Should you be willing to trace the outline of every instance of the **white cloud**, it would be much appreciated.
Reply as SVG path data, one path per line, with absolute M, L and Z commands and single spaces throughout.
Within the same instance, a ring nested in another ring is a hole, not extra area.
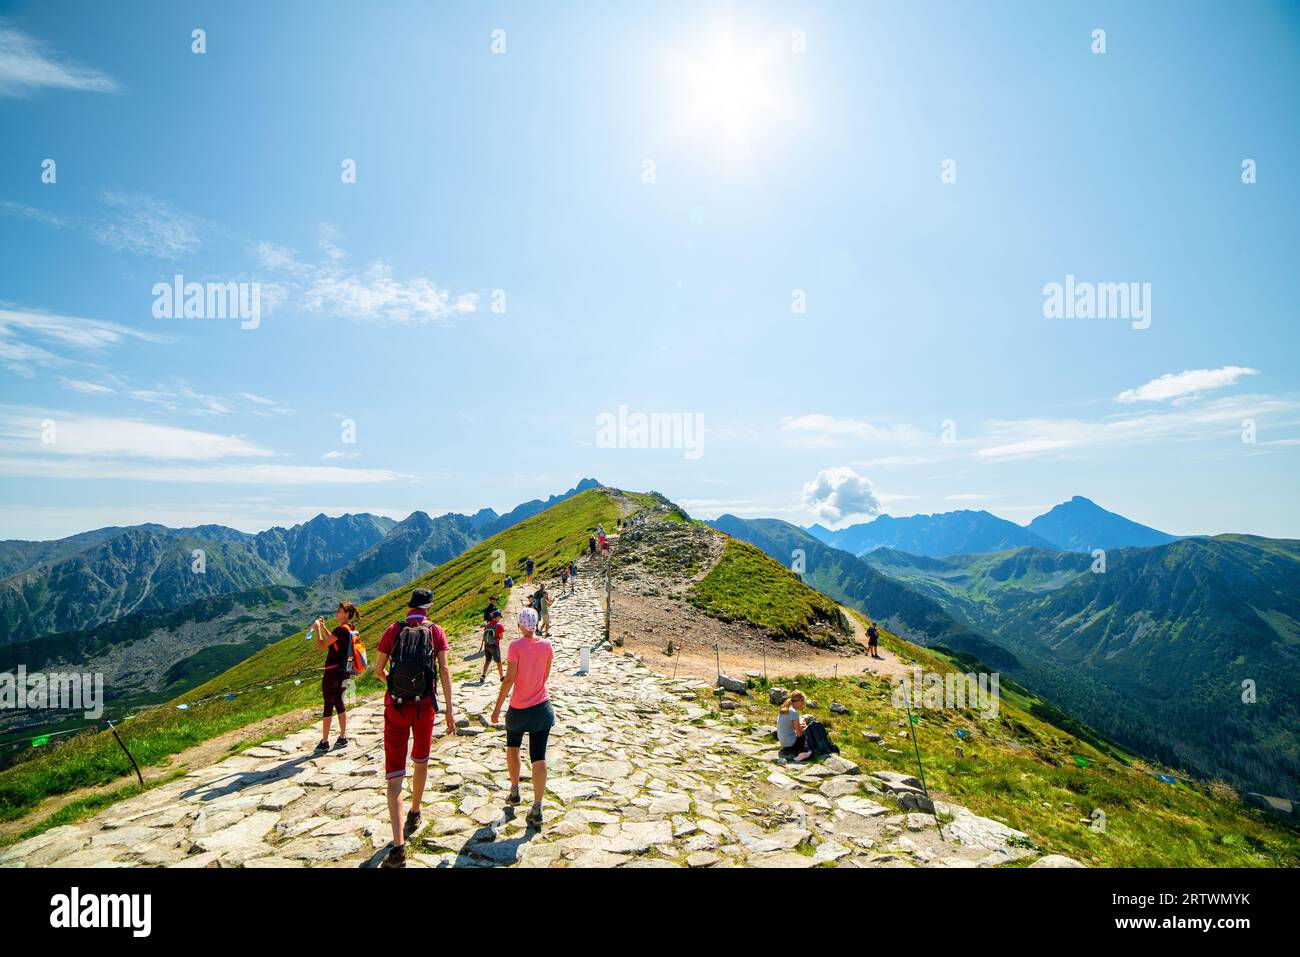
M 204 226 L 200 221 L 175 209 L 165 202 L 148 196 L 107 191 L 101 195 L 101 200 L 111 211 L 110 217 L 90 226 L 91 237 L 116 249 L 166 259 L 174 259 L 197 250 L 201 244 L 199 230 Z
M 880 514 L 882 503 L 873 490 L 870 480 L 843 466 L 821 470 L 813 481 L 804 484 L 802 497 L 804 507 L 816 515 L 820 520 L 834 524 L 852 516 L 874 516 Z
M 211 461 L 231 457 L 269 457 L 274 454 L 238 435 L 224 435 L 130 419 L 33 410 L 0 411 L 0 450 L 57 456 L 142 458 L 169 461 Z
M 28 478 L 77 480 L 117 480 L 143 482 L 266 486 L 270 485 L 369 484 L 413 479 L 409 475 L 381 469 L 355 469 L 330 466 L 309 466 L 235 463 L 197 466 L 141 463 L 89 457 L 50 459 L 0 457 L 0 475 Z
M 117 88 L 116 83 L 105 73 L 58 58 L 42 48 L 39 42 L 29 35 L 15 29 L 0 26 L 0 96 L 23 96 L 42 89 L 60 89 L 96 92 L 114 92 Z
M 849 442 L 867 442 L 917 444 L 927 439 L 933 442 L 933 437 L 925 436 L 913 427 L 908 425 L 881 427 L 864 420 L 836 417 L 824 414 L 806 414 L 799 416 L 786 416 L 781 419 L 780 426 L 783 431 L 795 434 L 795 444 L 810 447 L 832 447 L 841 446 Z
M 0 361 L 18 374 L 30 377 L 36 366 L 52 366 L 70 361 L 48 348 L 54 346 L 65 346 L 77 350 L 94 352 L 132 340 L 138 340 L 156 343 L 166 341 L 165 337 L 101 320 L 56 314 L 0 302 Z
M 453 294 L 425 277 L 402 280 L 394 278 L 392 267 L 380 259 L 359 272 L 344 265 L 346 253 L 335 244 L 340 232 L 334 227 L 324 223 L 318 231 L 318 241 L 326 261 L 316 264 L 302 262 L 293 250 L 267 242 L 258 243 L 254 253 L 262 267 L 287 276 L 280 288 L 280 299 L 296 298 L 306 311 L 364 320 L 430 322 L 472 315 L 477 312 L 477 294 L 471 293 Z
M 1178 401 L 1197 396 L 1201 393 L 1235 384 L 1240 378 L 1259 374 L 1258 370 L 1246 367 L 1226 366 L 1214 369 L 1187 370 L 1177 374 L 1169 373 L 1152 380 L 1134 389 L 1125 390 L 1116 396 L 1116 401 L 1123 403 L 1133 403 L 1141 401 Z

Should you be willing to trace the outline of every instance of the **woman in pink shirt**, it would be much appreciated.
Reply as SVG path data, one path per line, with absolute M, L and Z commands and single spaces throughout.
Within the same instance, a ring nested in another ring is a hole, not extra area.
M 534 803 L 525 820 L 530 827 L 540 828 L 542 821 L 542 802 L 546 779 L 546 751 L 549 732 L 555 722 L 555 713 L 549 701 L 547 685 L 553 654 L 551 643 L 536 636 L 538 617 L 535 608 L 525 608 L 520 612 L 518 621 L 521 636 L 512 642 L 507 653 L 507 672 L 491 717 L 494 724 L 499 721 L 502 704 L 510 694 L 510 704 L 506 718 L 507 744 L 507 762 L 511 785 L 509 804 L 520 804 L 520 750 L 524 734 L 528 733 Z

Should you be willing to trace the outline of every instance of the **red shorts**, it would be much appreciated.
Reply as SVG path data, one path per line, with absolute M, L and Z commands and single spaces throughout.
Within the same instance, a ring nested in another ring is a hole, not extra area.
M 408 745 L 413 732 L 414 741 L 411 745 L 411 761 L 416 764 L 426 764 L 430 753 L 433 725 L 437 710 L 432 700 L 424 700 L 403 705 L 399 707 L 386 700 L 384 718 L 385 779 L 392 779 L 405 777 Z

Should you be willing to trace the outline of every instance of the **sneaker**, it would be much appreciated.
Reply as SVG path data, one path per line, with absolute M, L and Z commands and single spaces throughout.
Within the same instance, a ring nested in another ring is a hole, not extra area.
M 383 868 L 404 868 L 406 863 L 405 846 L 393 846 L 380 865 Z
M 323 740 L 319 742 L 314 750 L 315 753 L 322 753 L 327 752 L 331 749 L 328 740 Z
M 418 830 L 422 823 L 422 813 L 418 811 L 410 811 L 406 816 L 404 828 L 404 836 L 409 838 Z
M 521 798 L 519 788 L 513 787 L 509 791 L 508 802 L 511 805 L 519 805 L 521 802 Z
M 526 824 L 532 828 L 540 829 L 543 823 L 543 816 L 541 808 L 534 806 L 526 816 Z
M 336 740 L 334 747 L 336 749 L 346 748 L 350 744 L 350 740 L 345 736 L 341 736 Z

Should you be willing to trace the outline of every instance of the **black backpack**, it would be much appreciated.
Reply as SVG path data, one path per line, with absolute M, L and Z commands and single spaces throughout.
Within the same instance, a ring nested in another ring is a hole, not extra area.
M 390 657 L 387 685 L 391 701 L 396 705 L 419 701 L 428 696 L 437 708 L 436 689 L 437 667 L 433 651 L 432 625 L 426 621 L 418 625 L 402 624 Z

